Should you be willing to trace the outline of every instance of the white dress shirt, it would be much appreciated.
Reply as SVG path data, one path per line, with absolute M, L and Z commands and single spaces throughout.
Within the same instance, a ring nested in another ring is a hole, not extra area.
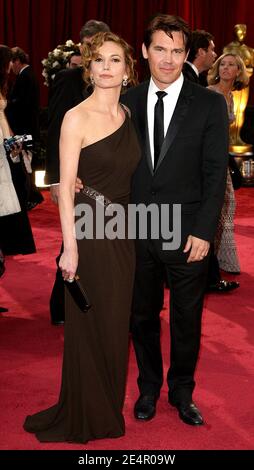
M 165 136 L 173 114 L 175 109 L 176 104 L 184 81 L 183 74 L 181 74 L 177 80 L 171 84 L 164 90 L 167 94 L 163 99 L 164 107 L 164 138 Z M 149 137 L 152 163 L 154 167 L 154 108 L 158 98 L 156 94 L 157 91 L 162 91 L 155 84 L 151 77 L 148 91 L 147 106 L 147 114 Z
M 19 75 L 24 71 L 22 70 L 24 70 L 30 66 L 31 65 L 27 64 L 20 70 Z

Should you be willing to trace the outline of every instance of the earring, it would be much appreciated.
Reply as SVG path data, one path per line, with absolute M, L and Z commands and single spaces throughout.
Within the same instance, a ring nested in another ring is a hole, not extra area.
M 94 86 L 95 82 L 93 77 L 91 75 L 90 77 L 90 81 L 92 86 Z
M 128 82 L 128 77 L 124 77 L 123 80 L 122 84 L 125 88 L 127 86 Z

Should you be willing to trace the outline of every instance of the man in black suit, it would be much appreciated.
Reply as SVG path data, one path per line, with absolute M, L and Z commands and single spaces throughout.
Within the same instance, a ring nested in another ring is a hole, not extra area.
M 16 77 L 16 79 L 8 97 L 8 104 L 6 110 L 7 119 L 12 130 L 15 135 L 32 135 L 33 141 L 33 153 L 35 158 L 39 145 L 40 138 L 39 123 L 39 85 L 31 66 L 29 64 L 29 59 L 27 54 L 19 47 L 14 47 L 12 50 L 12 69 Z M 39 203 L 43 201 L 43 197 L 34 183 L 34 178 L 30 172 L 27 176 L 28 185 L 27 208 L 31 209 Z M 30 158 L 32 158 L 32 154 L 29 154 Z M 28 171 L 32 171 L 30 167 Z
M 8 105 L 6 111 L 7 116 L 10 126 L 14 133 L 20 135 L 25 134 L 32 134 L 34 140 L 39 140 L 39 85 L 31 66 L 29 64 L 29 60 L 27 55 L 20 47 L 14 47 L 12 50 L 12 69 L 16 77 L 14 85 L 8 98 Z
M 203 30 L 196 30 L 192 32 L 190 48 L 188 55 L 188 60 L 184 63 L 183 72 L 184 77 L 193 82 L 201 85 L 202 86 L 207 86 L 206 76 L 205 74 L 212 66 L 217 56 L 215 49 L 214 38 L 210 33 Z M 239 287 L 239 283 L 235 281 L 228 281 L 221 278 L 220 270 L 218 260 L 214 250 L 214 244 L 211 242 L 210 253 L 207 282 L 207 291 L 221 293 L 229 292 Z
M 47 145 L 46 174 L 45 183 L 51 185 L 50 189 L 52 201 L 58 204 L 59 178 L 59 142 L 61 126 L 65 113 L 70 109 L 77 105 L 89 96 L 88 92 L 85 88 L 85 84 L 82 76 L 83 72 L 82 67 L 67 69 L 58 73 L 55 78 L 50 93 L 48 113 L 48 134 Z M 64 311 L 64 285 L 61 271 L 57 269 L 55 281 L 51 295 L 50 302 L 50 307 L 51 323 L 54 325 L 60 325 L 64 323 L 65 316 Z M 84 43 L 89 41 L 97 32 L 106 32 L 110 30 L 107 24 L 101 21 L 94 20 L 90 20 L 85 23 L 80 32 L 81 51 Z
M 143 55 L 149 64 L 152 79 L 128 91 L 124 101 L 130 109 L 132 117 L 139 139 L 143 156 L 133 178 L 132 203 L 148 206 L 153 203 L 161 209 L 161 204 L 168 204 L 170 212 L 174 204 L 181 204 L 181 235 L 178 249 L 165 249 L 164 239 L 138 239 L 136 243 L 137 261 L 131 324 L 131 329 L 139 370 L 138 383 L 140 394 L 134 409 L 135 417 L 140 420 L 148 420 L 154 416 L 163 380 L 163 368 L 160 341 L 160 312 L 163 305 L 164 281 L 165 270 L 170 288 L 170 303 L 171 362 L 167 377 L 169 392 L 168 399 L 170 404 L 177 408 L 181 419 L 189 425 L 203 425 L 202 415 L 191 399 L 195 384 L 194 374 L 199 352 L 202 310 L 208 264 L 210 243 L 213 239 L 224 196 L 226 177 L 228 146 L 228 119 L 225 101 L 222 97 L 183 78 L 182 69 L 189 48 L 190 32 L 189 27 L 181 18 L 167 15 L 157 15 L 150 23 L 144 37 Z
M 192 32 L 191 41 L 190 47 L 187 59 L 184 64 L 183 69 L 183 73 L 186 78 L 194 82 L 203 86 L 207 86 L 206 78 L 204 74 L 210 69 L 214 62 L 217 56 L 215 50 L 214 37 L 209 33 L 203 30 L 196 30 Z

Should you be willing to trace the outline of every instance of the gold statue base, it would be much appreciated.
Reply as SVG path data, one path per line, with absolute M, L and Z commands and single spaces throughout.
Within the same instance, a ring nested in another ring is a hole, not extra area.
M 230 145 L 229 148 L 229 152 L 232 153 L 236 154 L 240 156 L 243 155 L 243 156 L 247 154 L 245 153 L 252 152 L 252 145 L 250 144 L 244 144 L 242 145 Z
M 243 148 L 245 146 L 231 146 L 229 152 L 231 156 L 231 158 L 234 158 L 237 165 L 241 172 L 243 179 L 243 186 L 247 187 L 254 186 L 254 156 L 252 151 L 248 151 L 244 153 L 235 151 L 232 151 L 231 148 L 239 147 Z M 252 148 L 251 144 L 249 146 Z M 248 144 L 245 145 L 248 146 Z

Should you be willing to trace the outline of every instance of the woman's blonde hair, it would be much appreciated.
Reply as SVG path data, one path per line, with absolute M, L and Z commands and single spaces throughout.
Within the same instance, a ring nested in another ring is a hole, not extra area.
M 83 77 L 88 86 L 91 85 L 90 76 L 90 65 L 92 60 L 98 56 L 98 50 L 104 43 L 109 41 L 113 42 L 121 47 L 124 53 L 125 60 L 128 77 L 128 86 L 134 86 L 138 83 L 137 78 L 137 73 L 135 69 L 135 61 L 132 56 L 133 51 L 131 46 L 123 39 L 117 35 L 111 32 L 98 32 L 88 43 L 84 43 L 82 53 L 82 63 L 84 70 Z
M 215 62 L 211 68 L 208 73 L 208 84 L 210 85 L 214 85 L 218 83 L 219 83 L 220 79 L 219 74 L 219 67 L 221 63 L 221 62 L 225 57 L 230 56 L 234 57 L 236 60 L 237 65 L 240 72 L 238 76 L 236 78 L 233 85 L 233 91 L 236 90 L 240 90 L 248 86 L 249 82 L 249 77 L 248 77 L 245 65 L 243 61 L 239 55 L 233 52 L 231 53 L 225 53 L 220 56 Z

